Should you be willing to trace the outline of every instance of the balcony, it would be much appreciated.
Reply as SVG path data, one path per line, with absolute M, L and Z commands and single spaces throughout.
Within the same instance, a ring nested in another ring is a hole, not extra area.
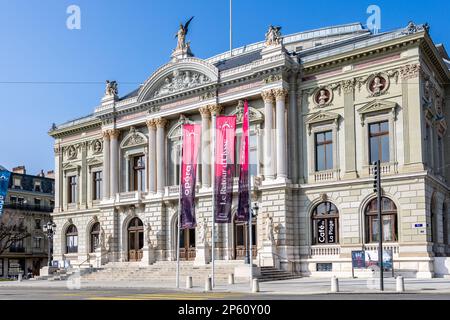
M 145 193 L 141 191 L 133 191 L 129 192 L 125 192 L 116 194 L 116 198 L 115 200 L 116 204 L 122 205 L 135 204 L 141 203 L 144 198 L 146 194 L 147 193 Z
M 313 257 L 333 256 L 339 256 L 340 254 L 340 246 L 338 245 L 316 245 L 311 247 L 310 248 L 310 256 Z
M 331 169 L 333 170 L 318 171 L 314 173 L 314 182 L 318 183 L 321 182 L 330 181 L 334 181 L 338 180 L 340 171 L 339 169 Z
M 398 163 L 396 162 L 394 163 L 381 163 L 380 166 L 380 172 L 382 176 L 387 175 L 393 175 L 398 173 Z M 367 165 L 368 171 L 370 176 L 373 176 L 375 166 L 373 165 L 369 165 L 368 167 Z
M 17 203 L 5 203 L 4 207 L 9 209 L 16 210 L 20 210 L 38 212 L 49 212 L 47 213 L 53 212 L 53 208 L 52 206 L 42 205 L 33 205 Z

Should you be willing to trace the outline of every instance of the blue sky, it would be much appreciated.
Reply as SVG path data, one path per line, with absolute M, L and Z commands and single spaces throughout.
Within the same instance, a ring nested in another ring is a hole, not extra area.
M 104 93 L 104 80 L 118 80 L 120 96 L 131 91 L 151 75 L 154 70 L 169 60 L 170 54 L 176 43 L 174 36 L 180 23 L 192 15 L 196 17 L 191 25 L 189 38 L 193 52 L 197 57 L 205 58 L 228 50 L 229 10 L 229 0 L 164 1 L 142 0 L 40 0 L 0 0 L 0 37 L 2 44 L 0 52 L 0 117 L 0 164 L 9 169 L 17 165 L 26 165 L 28 172 L 35 174 L 42 169 L 49 170 L 54 167 L 52 141 L 47 132 L 53 122 L 59 123 L 90 114 Z M 263 40 L 268 24 L 281 25 L 285 34 L 333 25 L 354 22 L 366 23 L 368 16 L 366 10 L 369 5 L 376 4 L 381 8 L 381 32 L 405 26 L 410 19 L 418 23 L 428 22 L 431 26 L 431 35 L 436 43 L 443 43 L 450 47 L 450 36 L 448 25 L 448 15 L 450 11 L 450 1 L 443 0 L 413 1 L 327 1 L 279 0 L 275 1 L 251 0 L 233 0 L 234 47 Z M 70 30 L 66 28 L 67 7 L 74 4 L 81 8 L 81 30 Z

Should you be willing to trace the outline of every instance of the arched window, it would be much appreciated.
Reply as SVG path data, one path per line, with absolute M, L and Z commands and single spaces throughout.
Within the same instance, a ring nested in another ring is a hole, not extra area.
M 383 197 L 381 203 L 381 210 L 383 225 L 383 241 L 388 242 L 396 242 L 398 238 L 397 227 L 397 209 L 393 201 L 388 198 Z M 379 241 L 378 235 L 379 235 L 378 213 L 377 208 L 377 198 L 370 201 L 365 210 L 366 238 L 367 243 L 375 242 Z
M 78 233 L 77 229 L 75 225 L 71 225 L 67 228 L 66 235 L 66 253 L 77 253 L 78 251 Z
M 92 226 L 90 234 L 90 252 L 95 252 L 99 245 L 100 235 L 100 224 L 101 223 L 97 222 Z
M 313 244 L 337 244 L 339 240 L 338 237 L 338 226 L 339 214 L 338 210 L 335 205 L 330 202 L 323 202 L 316 206 L 312 214 L 312 228 Z

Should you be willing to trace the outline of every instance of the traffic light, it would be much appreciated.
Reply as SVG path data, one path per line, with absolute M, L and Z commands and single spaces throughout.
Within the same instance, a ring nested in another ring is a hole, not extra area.
M 374 193 L 378 193 L 380 190 L 380 162 L 379 160 L 373 163 L 374 167 L 373 172 L 374 175 L 373 188 Z

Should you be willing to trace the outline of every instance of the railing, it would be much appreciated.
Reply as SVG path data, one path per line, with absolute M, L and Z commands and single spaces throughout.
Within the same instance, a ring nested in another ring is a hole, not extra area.
M 310 256 L 333 256 L 340 255 L 340 246 L 334 246 L 330 245 L 332 246 L 314 246 L 310 247 Z
M 393 255 L 394 254 L 398 254 L 399 252 L 399 245 L 396 243 L 393 243 L 389 244 L 383 244 L 383 250 L 387 250 L 388 251 L 392 250 Z M 379 246 L 378 244 L 365 244 L 364 246 L 364 250 L 371 251 L 377 251 Z
M 380 166 L 380 171 L 381 175 L 386 175 L 397 174 L 398 172 L 398 163 L 396 162 L 394 163 L 381 163 Z M 368 166 L 369 171 L 369 175 L 373 175 L 375 166 L 373 165 L 369 165 L 371 166 Z
M 4 207 L 9 209 L 20 210 L 30 211 L 43 212 L 53 212 L 53 207 L 44 205 L 35 205 L 16 203 L 5 203 Z
M 330 181 L 337 180 L 340 170 L 339 170 L 331 169 L 333 170 L 319 171 L 315 172 L 314 175 L 314 180 L 315 182 Z

